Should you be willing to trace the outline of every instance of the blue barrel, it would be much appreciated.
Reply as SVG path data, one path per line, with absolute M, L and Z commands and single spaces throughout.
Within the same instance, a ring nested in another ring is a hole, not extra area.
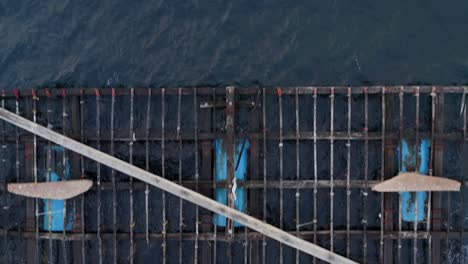
M 236 147 L 236 151 L 234 161 L 237 163 L 240 154 L 242 150 L 241 158 L 235 172 L 235 176 L 238 182 L 245 182 L 248 165 L 248 152 L 250 145 L 250 140 L 242 140 L 242 142 L 237 142 Z M 228 177 L 227 168 L 227 153 L 222 139 L 217 139 L 215 142 L 215 146 L 216 164 L 215 162 L 216 170 L 216 181 L 226 181 Z M 246 187 L 238 188 L 235 190 L 236 198 L 234 204 L 234 208 L 244 213 L 246 210 Z M 225 188 L 216 188 L 216 200 L 221 203 L 227 205 L 228 193 L 232 190 L 228 190 Z M 225 216 L 215 214 L 213 220 L 216 220 L 216 224 L 222 227 L 226 227 L 227 223 Z M 239 223 L 235 222 L 234 225 L 236 227 L 243 226 Z M 244 147 L 242 148 L 243 143 Z
M 63 231 L 65 223 L 64 222 L 64 216 L 65 200 L 59 200 L 43 199 L 44 209 L 43 229 L 47 231 Z M 51 149 L 53 157 L 58 157 L 56 163 L 51 166 L 55 169 L 50 172 L 49 179 L 53 182 L 70 179 L 70 164 L 67 156 L 65 162 L 65 175 L 63 175 L 63 156 L 64 148 L 60 146 L 53 146 Z M 67 211 L 66 230 L 68 231 L 73 229 L 74 217 L 74 211 Z M 49 211 L 51 212 L 49 216 Z M 46 150 L 47 153 L 47 147 Z
M 429 174 L 431 141 L 427 138 L 423 138 L 417 144 L 408 144 L 407 140 L 403 139 L 400 145 L 397 149 L 397 157 L 400 173 L 415 171 L 417 171 L 422 174 Z M 420 222 L 424 220 L 426 216 L 426 212 L 425 208 L 427 201 L 427 192 L 402 192 L 401 195 L 402 204 L 401 213 L 403 221 L 414 222 L 415 218 L 415 207 L 416 205 L 418 210 L 417 222 Z M 415 195 L 417 195 L 417 205 L 416 204 Z M 416 167 L 419 161 L 419 168 Z

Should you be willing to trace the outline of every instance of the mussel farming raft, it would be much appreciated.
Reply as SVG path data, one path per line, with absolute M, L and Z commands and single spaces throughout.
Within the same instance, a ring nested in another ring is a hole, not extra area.
M 464 263 L 468 261 L 465 206 L 466 176 L 468 172 L 466 101 L 468 87 L 414 86 L 335 87 L 239 88 L 232 87 L 162 88 L 64 88 L 2 91 L 0 95 L 0 178 L 1 182 L 0 253 L 2 263 L 154 263 L 304 263 L 328 261 L 337 263 L 339 255 L 359 263 Z M 78 149 L 70 148 L 59 134 L 47 140 L 35 128 L 55 132 L 85 144 L 97 153 L 106 153 L 141 169 L 188 188 L 230 208 L 217 210 L 204 206 L 203 199 L 183 200 L 192 192 L 178 187 L 181 195 L 154 186 L 129 173 L 125 174 L 111 163 L 99 162 Z M 275 237 L 276 228 L 271 233 L 251 225 L 244 213 L 325 249 L 322 253 L 295 248 L 296 242 L 285 235 Z M 28 125 L 30 129 L 12 122 L 19 115 L 36 124 Z M 225 215 L 236 208 L 235 221 Z

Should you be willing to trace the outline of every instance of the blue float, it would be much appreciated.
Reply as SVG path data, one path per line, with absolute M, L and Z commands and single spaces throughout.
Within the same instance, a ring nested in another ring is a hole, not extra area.
M 397 149 L 397 157 L 400 173 L 415 171 L 427 175 L 429 172 L 429 166 L 431 142 L 429 139 L 425 138 L 418 142 L 418 146 L 408 144 L 407 140 L 403 139 L 400 145 Z M 409 222 L 414 222 L 415 218 L 415 207 L 416 205 L 418 210 L 417 221 L 419 222 L 423 221 L 426 216 L 425 206 L 427 202 L 427 192 L 401 192 L 402 207 L 401 210 L 402 220 Z M 417 195 L 417 206 L 415 203 L 415 195 Z M 416 167 L 419 160 L 419 168 Z
M 44 213 L 43 229 L 47 231 L 63 231 L 65 223 L 64 222 L 64 216 L 65 200 L 59 200 L 43 199 L 45 215 Z M 67 156 L 65 162 L 65 175 L 63 175 L 63 159 L 57 159 L 61 161 L 54 164 L 55 166 L 54 170 L 50 171 L 49 180 L 53 182 L 70 179 L 70 164 Z M 74 212 L 68 210 L 67 215 L 66 231 L 72 230 L 73 226 L 74 216 L 73 218 Z M 53 155 L 56 157 L 63 157 L 64 148 L 60 146 L 52 146 L 51 151 L 53 151 Z M 49 216 L 49 210 L 51 213 Z
M 236 144 L 235 162 L 237 162 L 241 153 L 241 158 L 235 172 L 235 176 L 238 182 L 245 182 L 248 164 L 248 152 L 250 145 L 249 139 Z M 215 142 L 216 168 L 216 182 L 222 182 L 227 180 L 227 153 L 222 139 L 217 139 Z M 234 208 L 244 213 L 246 209 L 246 187 L 241 188 L 237 188 L 235 192 L 236 196 L 236 199 L 234 203 Z M 221 203 L 227 205 L 228 190 L 225 188 L 216 188 L 216 200 Z M 227 223 L 226 218 L 221 215 L 216 215 L 214 216 L 217 226 L 226 227 Z M 236 227 L 243 226 L 239 223 L 235 222 L 234 225 Z M 242 148 L 243 143 L 244 147 Z

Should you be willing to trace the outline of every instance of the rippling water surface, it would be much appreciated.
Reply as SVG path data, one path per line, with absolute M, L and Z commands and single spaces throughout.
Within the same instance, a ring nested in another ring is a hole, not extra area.
M 442 84 L 468 84 L 468 21 L 466 1 L 369 1 L 137 1 L 63 1 L 23 1 L 7 0 L 0 3 L 0 84 L 4 87 L 25 87 L 60 84 L 79 86 L 97 86 L 114 85 L 137 86 L 220 85 L 232 84 L 247 86 L 252 84 L 279 85 L 398 84 L 419 83 Z

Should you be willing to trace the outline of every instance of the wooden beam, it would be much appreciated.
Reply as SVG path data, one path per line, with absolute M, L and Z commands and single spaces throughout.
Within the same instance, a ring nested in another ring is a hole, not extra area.
M 393 131 L 393 110 L 395 101 L 393 96 L 385 96 L 385 126 L 386 136 L 384 140 L 385 147 L 384 160 L 384 178 L 387 179 L 391 178 L 395 172 L 395 159 L 394 161 L 396 145 L 395 138 L 388 137 L 387 131 Z M 384 233 L 393 232 L 394 217 L 395 215 L 393 211 L 393 196 L 389 193 L 384 193 L 384 212 L 382 216 L 384 221 Z M 393 250 L 394 242 L 390 239 L 384 239 L 384 259 L 383 264 L 389 264 L 394 263 Z
M 459 239 L 463 231 L 463 238 L 468 238 L 468 229 L 445 232 L 447 231 L 433 231 L 429 234 L 424 230 L 417 231 L 417 239 L 423 241 L 427 241 L 430 236 L 433 241 L 439 240 L 454 239 Z M 0 236 L 8 236 L 12 238 L 19 237 L 26 239 L 36 237 L 36 231 L 21 231 L 9 229 L 4 229 L 0 228 Z M 97 240 L 97 232 L 75 233 L 67 232 L 65 238 L 66 241 Z M 385 233 L 384 238 L 391 240 L 397 240 L 400 233 L 402 240 L 414 240 L 414 230 L 407 230 L 400 232 L 396 230 Z M 218 234 L 215 238 L 212 232 L 206 233 L 198 233 L 199 240 L 208 242 L 213 241 L 227 241 L 228 237 L 224 233 Z M 64 239 L 63 234 L 55 232 L 51 234 L 40 230 L 39 235 L 39 239 L 49 239 L 61 241 Z M 263 234 L 253 231 L 249 231 L 247 235 L 250 241 L 262 241 Z M 337 239 L 346 239 L 347 234 L 347 230 L 339 229 L 334 229 L 334 233 Z M 193 232 L 183 232 L 183 241 L 192 241 L 196 239 L 197 234 Z M 178 241 L 180 234 L 177 232 L 171 232 L 165 234 L 166 239 L 172 241 Z M 311 240 L 314 236 L 314 230 L 308 231 L 299 231 L 302 238 Z M 149 240 L 163 240 L 163 235 L 159 232 L 149 232 Z M 380 236 L 380 230 L 367 230 L 369 237 L 377 241 Z M 121 241 L 128 240 L 130 236 L 130 232 L 118 232 L 116 239 Z M 363 236 L 363 230 L 352 229 L 349 232 L 352 237 L 358 239 Z M 330 229 L 316 231 L 316 235 L 325 239 L 330 236 Z M 146 240 L 146 234 L 143 232 L 134 233 L 135 240 L 143 241 Z M 232 239 L 240 242 L 245 241 L 245 234 L 241 233 L 236 233 Z M 112 232 L 101 232 L 101 236 L 103 240 L 112 240 L 113 236 Z M 296 234 L 298 231 L 289 231 L 290 234 Z
M 432 206 L 431 210 L 432 222 L 432 231 L 440 231 L 442 227 L 442 194 L 438 193 L 432 193 Z M 440 94 L 433 95 L 433 100 L 435 99 L 435 133 L 443 132 L 444 128 L 444 94 Z M 435 175 L 443 175 L 443 140 L 435 139 L 435 142 L 432 143 L 434 148 L 433 170 Z M 441 245 L 440 240 L 434 240 L 432 244 L 431 253 L 431 258 L 430 263 L 440 263 L 440 251 Z
M 81 130 L 81 125 L 80 98 L 77 96 L 69 96 L 68 100 L 70 109 L 69 108 L 70 114 L 70 129 L 67 134 L 72 134 L 79 135 Z M 81 232 L 84 224 L 84 219 L 82 219 L 81 204 L 84 203 L 84 195 L 82 195 L 79 200 L 79 202 L 74 202 L 74 211 L 75 219 L 73 225 L 73 232 Z M 78 154 L 71 152 L 73 153 L 69 153 L 71 172 L 71 179 L 77 179 L 82 178 L 84 175 L 81 174 L 80 160 L 80 156 Z M 82 241 L 75 241 L 72 243 L 73 259 L 74 263 L 85 263 L 84 250 L 84 244 L 82 244 Z
M 24 147 L 24 156 L 25 164 L 24 162 L 25 172 L 25 176 L 23 179 L 30 181 L 34 181 L 33 170 L 33 142 L 31 141 L 29 142 L 25 142 Z M 30 232 L 34 232 L 35 226 L 35 206 L 34 199 L 26 199 L 26 231 Z M 27 263 L 31 264 L 35 263 L 39 263 L 38 259 L 39 257 L 37 254 L 38 250 L 37 248 L 38 246 L 35 237 L 32 237 L 27 239 Z M 32 105 L 32 99 L 28 98 L 28 100 L 25 100 L 25 113 L 27 117 L 32 118 L 32 112 L 33 114 Z
M 259 142 L 258 138 L 250 140 L 249 170 L 248 180 L 261 181 L 261 177 L 259 171 L 260 158 L 259 151 Z M 260 202 L 262 198 L 261 196 L 262 192 L 261 190 L 249 189 L 248 196 L 248 213 L 253 216 L 257 218 L 261 218 L 262 212 L 262 206 Z M 261 101 L 261 91 L 260 89 L 256 96 L 254 103 L 255 107 L 250 110 L 250 118 L 248 130 L 258 134 L 260 125 L 259 122 L 259 110 L 258 106 Z M 249 254 L 248 258 L 248 262 L 256 264 L 260 262 L 261 250 L 261 246 L 260 241 L 256 240 L 249 240 L 248 243 Z
M 223 147 L 226 152 L 227 156 L 227 180 L 228 184 L 227 193 L 228 203 L 227 203 L 230 208 L 234 208 L 235 201 L 234 197 L 234 193 L 232 191 L 233 183 L 235 176 L 235 158 L 236 148 L 235 125 L 235 88 L 231 86 L 226 88 L 226 107 L 225 111 L 226 115 L 225 128 L 226 132 L 224 141 L 223 142 L 224 146 Z M 226 230 L 226 234 L 229 238 L 228 243 L 227 252 L 226 250 L 227 263 L 231 264 L 233 259 L 232 248 L 232 242 L 230 238 L 234 235 L 234 223 L 231 219 L 227 219 Z
M 434 87 L 438 93 L 463 93 L 465 86 L 431 86 L 425 85 L 421 86 L 412 85 L 403 87 L 399 86 L 370 86 L 366 87 L 362 86 L 352 86 L 353 94 L 364 94 L 366 89 L 368 94 L 380 94 L 383 88 L 385 88 L 387 94 L 398 94 L 402 88 L 403 93 L 414 93 L 414 90 L 419 87 L 421 93 L 430 93 Z M 317 89 L 317 94 L 329 94 L 332 87 L 328 86 L 303 86 L 295 87 L 292 86 L 288 87 L 282 87 L 284 95 L 289 95 L 294 94 L 297 87 L 299 95 L 306 94 L 312 94 L 314 89 Z M 77 87 L 73 88 L 66 88 L 67 96 L 79 96 L 82 89 L 84 95 L 94 95 L 94 89 L 89 89 L 86 87 Z M 257 93 L 257 87 L 244 87 L 237 93 L 243 95 L 253 95 Z M 197 93 L 200 95 L 211 95 L 213 87 L 197 87 Z M 333 89 L 335 94 L 346 94 L 349 86 L 334 86 Z M 130 95 L 130 88 L 119 88 L 115 90 L 117 96 Z M 139 88 L 134 88 L 135 92 L 135 95 L 146 95 L 148 88 L 144 87 Z M 189 95 L 193 94 L 193 87 L 182 87 L 182 95 Z M 171 95 L 178 93 L 179 87 L 166 88 L 166 94 Z M 4 93 L 7 99 L 15 96 L 13 89 L 6 89 Z M 46 96 L 46 89 L 38 89 L 35 94 L 39 97 Z M 100 91 L 101 95 L 106 96 L 111 95 L 112 89 L 101 89 Z M 61 89 L 50 89 L 51 96 L 56 96 L 61 94 Z M 217 93 L 224 96 L 225 90 L 221 87 L 217 87 Z M 153 95 L 161 95 L 161 89 L 154 89 Z M 276 93 L 276 89 L 266 89 L 266 93 L 271 94 Z M 32 97 L 31 92 L 19 95 L 22 97 Z
M 135 178 L 148 183 L 172 194 L 236 221 L 275 240 L 328 262 L 333 263 L 356 263 L 351 260 L 316 245 L 294 236 L 282 230 L 213 200 L 203 195 L 172 182 L 128 163 L 76 141 L 28 120 L 7 110 L 0 108 L 0 118 L 12 124 L 51 141 L 68 149 Z
M 203 140 L 200 145 L 201 147 L 201 168 L 200 179 L 207 182 L 210 187 L 214 184 L 212 183 L 213 179 L 212 148 L 212 140 Z M 203 108 L 199 110 L 201 111 L 199 116 L 198 114 L 200 131 L 209 133 L 212 132 L 212 109 L 208 108 Z M 201 245 L 201 252 L 200 259 L 201 263 L 211 264 L 213 259 L 213 247 L 211 243 L 202 242 Z M 211 211 L 207 210 L 201 210 L 201 219 L 202 217 L 201 232 L 206 233 L 212 232 L 213 225 L 212 224 L 212 215 Z M 207 197 L 213 197 L 214 191 L 210 188 L 201 188 L 199 192 Z M 208 99 L 209 97 L 205 98 Z

